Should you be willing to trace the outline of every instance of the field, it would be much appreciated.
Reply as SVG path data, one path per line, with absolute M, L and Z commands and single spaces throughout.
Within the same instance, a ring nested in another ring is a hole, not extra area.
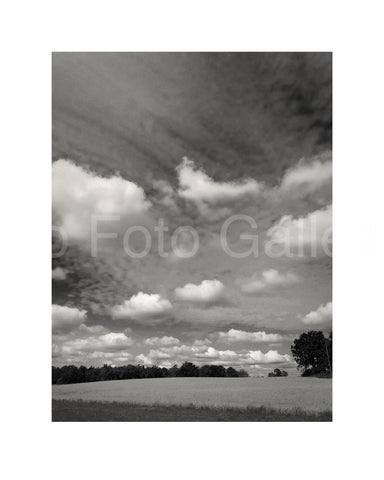
M 158 418 L 177 421 L 200 421 L 215 420 L 239 421 L 247 419 L 251 421 L 300 420 L 324 419 L 323 414 L 329 419 L 332 406 L 331 379 L 307 378 L 292 376 L 283 378 L 176 378 L 125 380 L 52 386 L 54 420 L 88 421 L 112 421 L 118 417 L 127 421 L 154 421 Z M 306 418 L 306 413 L 310 414 L 311 418 Z

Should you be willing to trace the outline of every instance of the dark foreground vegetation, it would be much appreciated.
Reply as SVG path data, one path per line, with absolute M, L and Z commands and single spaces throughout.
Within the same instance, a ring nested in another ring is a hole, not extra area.
M 227 368 L 216 365 L 206 365 L 199 367 L 190 362 L 185 362 L 179 367 L 176 365 L 168 369 L 163 367 L 153 366 L 146 367 L 142 365 L 130 365 L 114 367 L 110 365 L 105 365 L 102 367 L 88 367 L 83 366 L 77 367 L 72 365 L 60 367 L 52 367 L 52 384 L 64 384 L 117 380 L 150 378 L 189 377 L 249 377 L 248 373 L 244 370 L 237 370 L 231 367 Z
M 208 407 L 190 405 L 186 406 L 178 405 L 167 405 L 155 404 L 151 405 L 117 402 L 108 402 L 73 400 L 53 400 L 52 407 L 52 421 L 57 422 L 177 422 L 218 422 L 222 421 L 237 422 L 272 422 L 277 421 L 300 422 L 304 421 L 323 422 L 332 422 L 332 411 L 316 412 L 307 412 L 300 409 L 288 410 L 280 410 L 263 407 L 236 408 L 232 407 Z

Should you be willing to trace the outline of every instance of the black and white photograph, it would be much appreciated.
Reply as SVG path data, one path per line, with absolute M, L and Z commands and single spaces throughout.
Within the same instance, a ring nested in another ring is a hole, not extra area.
M 143 480 L 247 480 L 255 477 L 268 480 L 323 480 L 327 478 L 381 478 L 383 307 L 383 164 L 381 160 L 384 100 L 382 4 L 375 0 L 363 2 L 244 1 L 147 2 L 68 0 L 64 3 L 22 0 L 2 6 L 2 97 L 1 242 L 2 304 L 1 478 L 8 479 L 98 480 L 128 478 Z
M 332 335 L 332 52 L 52 52 L 52 422 L 332 422 L 333 355 Z

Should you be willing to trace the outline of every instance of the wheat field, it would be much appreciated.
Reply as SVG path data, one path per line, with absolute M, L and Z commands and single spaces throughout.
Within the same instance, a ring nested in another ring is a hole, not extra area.
M 160 404 L 232 407 L 267 407 L 279 409 L 291 409 L 300 408 L 307 411 L 315 411 L 332 410 L 332 379 L 304 378 L 296 376 L 290 376 L 283 378 L 173 378 L 123 380 L 52 386 L 52 399 L 78 399 L 92 401 L 106 401 L 129 402 L 141 404 Z

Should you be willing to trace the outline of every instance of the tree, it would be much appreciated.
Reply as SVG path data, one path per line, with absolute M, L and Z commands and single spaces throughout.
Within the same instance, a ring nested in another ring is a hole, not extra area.
M 170 369 L 169 367 L 168 374 L 170 377 L 174 377 L 178 376 L 179 369 L 177 365 L 178 364 L 174 364 Z
M 61 369 L 53 366 L 52 369 L 52 383 L 55 384 L 57 383 L 61 376 Z
M 200 367 L 199 372 L 199 376 L 202 377 L 208 377 L 212 376 L 211 373 L 211 366 L 209 365 L 204 365 Z
M 190 362 L 184 362 L 180 368 L 178 372 L 178 376 L 181 377 L 195 377 L 199 376 L 199 369 L 197 366 Z
M 160 378 L 164 376 L 164 373 L 162 369 L 158 366 L 156 365 L 155 365 L 148 367 L 146 370 L 146 377 L 149 378 Z
M 294 340 L 294 343 L 291 347 L 291 351 L 294 358 L 297 363 L 297 368 L 303 370 L 302 375 L 305 376 L 317 374 L 321 374 L 332 375 L 332 333 L 327 340 L 322 331 L 311 331 L 306 333 L 302 333 L 299 338 Z
M 211 375 L 209 376 L 216 377 L 225 377 L 226 375 L 226 370 L 223 366 L 219 365 L 210 365 L 211 371 Z

